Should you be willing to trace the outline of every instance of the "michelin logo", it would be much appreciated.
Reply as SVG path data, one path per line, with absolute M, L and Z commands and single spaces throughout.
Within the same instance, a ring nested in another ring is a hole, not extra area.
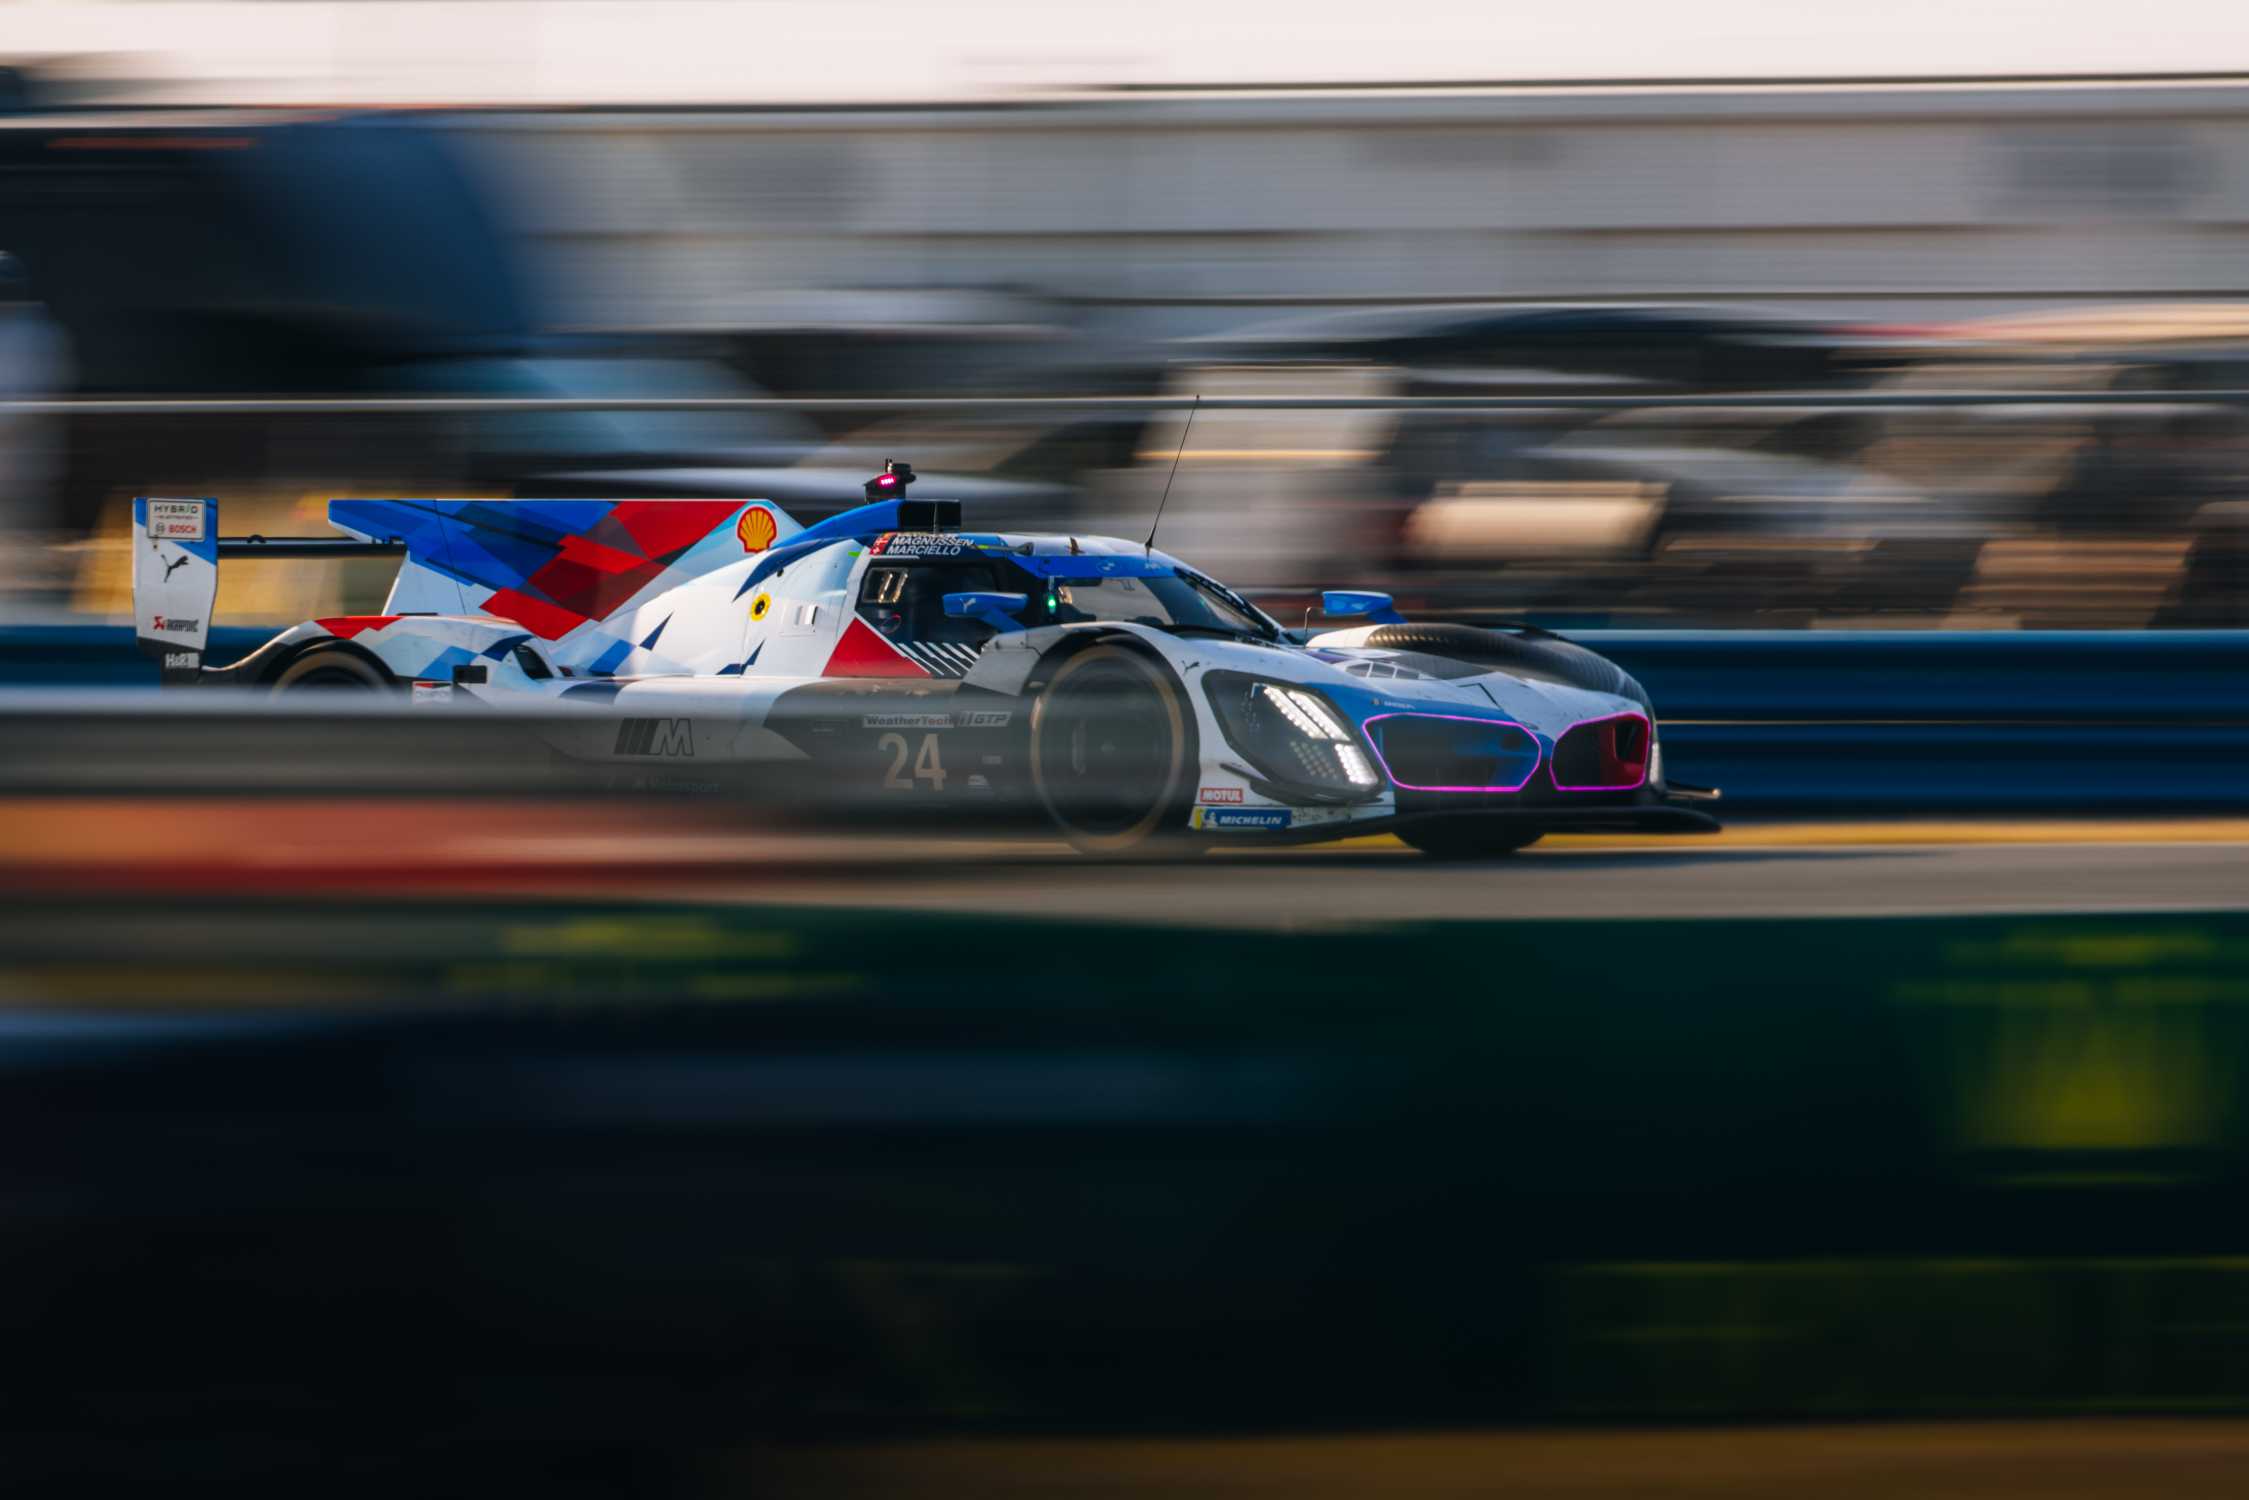
M 1270 831 L 1285 830 L 1291 826 L 1292 816 L 1289 810 L 1280 808 L 1242 809 L 1220 808 L 1198 808 L 1198 826 L 1207 829 Z

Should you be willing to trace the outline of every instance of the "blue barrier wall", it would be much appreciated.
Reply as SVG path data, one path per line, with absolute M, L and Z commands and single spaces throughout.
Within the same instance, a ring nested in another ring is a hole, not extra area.
M 1708 632 L 1582 631 L 1570 637 L 1616 659 L 1646 685 L 1662 718 L 1666 763 L 1675 778 L 1723 788 L 1729 813 L 1947 810 L 2137 811 L 2249 809 L 2249 632 Z M 122 625 L 0 628 L 0 686 L 151 686 L 156 675 Z M 240 627 L 213 630 L 211 661 L 222 665 L 264 642 L 270 631 Z
M 1661 717 L 1667 766 L 1676 778 L 1723 788 L 1730 813 L 2225 810 L 2249 806 L 2249 632 L 1688 632 L 1584 631 L 1571 636 L 1628 668 L 1647 687 Z
M 1569 636 L 1620 663 L 1647 687 L 1662 719 L 1780 721 L 1891 720 L 1967 720 L 1987 723 L 2108 721 L 2133 723 L 2249 721 L 2249 631 L 1887 632 L 1790 631 L 1758 632 L 1582 631 Z
M 130 626 L 57 625 L 0 627 L 0 686 L 77 687 L 128 687 L 157 685 L 158 673 L 154 664 L 139 653 Z M 206 659 L 213 667 L 228 664 L 272 637 L 276 631 L 258 627 L 213 627 Z

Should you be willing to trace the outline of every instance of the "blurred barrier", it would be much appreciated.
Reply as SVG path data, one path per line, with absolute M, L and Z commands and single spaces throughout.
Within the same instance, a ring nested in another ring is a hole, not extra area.
M 131 625 L 0 625 L 0 687 L 81 688 L 136 688 L 153 686 L 157 680 L 156 667 L 139 651 Z M 212 626 L 205 660 L 212 666 L 227 665 L 277 634 L 273 628 Z
M 0 695 L 0 791 L 30 794 L 252 794 L 532 796 L 597 790 L 615 770 L 562 757 L 548 749 L 536 731 L 561 720 L 566 712 L 433 709 L 377 700 L 276 700 L 262 694 L 220 690 L 187 693 L 144 686 L 139 689 L 23 690 Z
M 1667 765 L 1679 780 L 1723 788 L 1730 812 L 2234 808 L 2249 802 L 2249 632 L 1583 632 L 1571 636 L 1614 658 L 1647 685 L 1662 717 Z M 552 790 L 567 778 L 496 770 L 489 736 L 513 731 L 408 710 L 355 712 L 342 729 L 303 709 L 281 755 L 271 705 L 252 698 L 175 695 L 145 698 L 17 697 L 0 738 L 0 783 L 16 789 L 113 789 L 149 780 L 125 722 L 161 709 L 175 774 L 207 789 L 252 788 L 272 780 L 299 790 Z M 123 627 L 31 627 L 0 630 L 0 685 L 23 688 L 148 686 L 153 675 Z M 214 662 L 262 642 L 266 631 L 214 630 Z
M 1050 414 L 1116 411 L 1485 411 L 1804 410 L 1844 409 L 1945 410 L 1986 406 L 2079 409 L 2249 404 L 2249 389 L 2192 388 L 2175 390 L 2043 391 L 2039 390 L 1811 391 L 1605 395 L 1568 394 L 1431 396 L 1087 395 L 1024 397 L 849 396 L 817 397 L 404 397 L 84 398 L 0 400 L 0 414 L 29 416 L 194 415 L 309 415 L 762 412 L 965 415 Z

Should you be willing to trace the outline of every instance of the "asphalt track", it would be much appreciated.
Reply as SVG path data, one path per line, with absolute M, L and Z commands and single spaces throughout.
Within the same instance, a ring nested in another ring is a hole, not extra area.
M 806 882 L 759 898 L 898 907 L 1264 927 L 1428 920 L 1774 917 L 2228 910 L 2249 907 L 2249 843 L 1735 844 L 1706 847 L 1675 841 L 1627 847 L 1557 844 L 1483 863 L 1443 864 L 1384 848 L 1209 856 L 1190 863 L 1088 866 L 1057 861 L 989 862 L 958 880 L 860 874 Z
M 916 835 L 846 835 L 762 825 L 690 806 L 584 807 L 512 802 L 20 799 L 0 804 L 10 836 L 0 847 L 0 883 L 19 896 L 124 894 L 133 891 L 403 898 L 490 895 L 643 901 L 694 900 L 1289 928 L 1425 920 L 1765 917 L 2234 910 L 2249 908 L 2249 823 L 2242 820 L 1774 825 L 1693 838 L 1556 838 L 1509 858 L 1454 864 L 1427 861 L 1387 837 L 1312 849 L 1230 849 L 1166 861 L 1090 861 L 1051 841 Z

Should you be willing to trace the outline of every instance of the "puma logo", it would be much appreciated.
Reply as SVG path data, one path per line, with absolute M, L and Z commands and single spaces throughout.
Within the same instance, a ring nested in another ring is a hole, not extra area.
M 191 560 L 190 555 L 183 553 L 177 560 L 164 564 L 164 576 L 163 581 L 168 582 L 172 574 L 180 567 L 185 565 Z

